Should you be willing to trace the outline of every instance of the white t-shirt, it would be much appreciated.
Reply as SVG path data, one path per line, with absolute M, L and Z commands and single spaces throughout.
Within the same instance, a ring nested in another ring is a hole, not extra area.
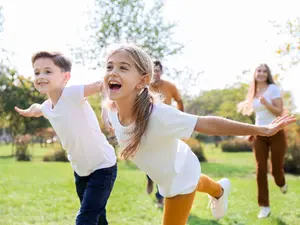
M 136 154 L 131 160 L 157 184 L 160 192 L 165 197 L 172 197 L 179 194 L 185 194 L 193 192 L 197 186 L 200 177 L 201 171 L 200 163 L 198 159 L 187 144 L 179 139 L 189 139 L 194 129 L 198 118 L 197 116 L 184 113 L 171 106 L 163 104 L 155 104 L 149 119 L 147 130 L 143 136 L 139 147 Z M 133 125 L 125 127 L 120 124 L 117 111 L 113 111 L 109 110 L 109 116 L 121 149 L 125 147 L 129 137 L 127 132 L 132 129 Z
M 253 108 L 255 112 L 256 116 L 256 120 L 255 124 L 258 125 L 267 125 L 271 123 L 277 116 L 272 113 L 262 104 L 260 102 L 258 98 L 254 98 L 253 104 Z M 281 94 L 280 90 L 276 85 L 272 84 L 270 84 L 267 88 L 265 92 L 263 93 L 263 97 L 265 98 L 267 102 L 272 103 L 273 98 L 274 99 L 281 98 Z
M 63 148 L 67 151 L 69 160 L 75 172 L 80 176 L 87 176 L 98 169 L 112 167 L 116 162 L 116 156 L 113 147 L 108 142 L 101 130 L 96 116 L 92 108 L 84 97 L 84 85 L 65 87 L 60 98 L 53 109 L 50 99 L 46 100 L 42 105 L 42 113 L 49 120 L 60 140 Z

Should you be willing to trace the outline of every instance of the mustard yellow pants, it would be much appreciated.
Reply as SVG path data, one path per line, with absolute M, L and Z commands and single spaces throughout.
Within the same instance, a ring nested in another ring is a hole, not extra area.
M 178 195 L 170 198 L 165 198 L 165 202 L 163 216 L 162 225 L 186 225 L 194 199 L 197 191 L 200 192 L 206 193 L 212 196 L 217 198 L 222 195 L 222 188 L 220 184 L 213 180 L 209 177 L 203 174 L 201 174 L 197 187 L 195 191 L 189 194 L 182 195 Z

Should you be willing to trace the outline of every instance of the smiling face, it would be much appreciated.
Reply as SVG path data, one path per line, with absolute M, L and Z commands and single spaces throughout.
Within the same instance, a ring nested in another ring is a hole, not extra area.
M 117 101 L 123 99 L 130 97 L 136 98 L 138 94 L 145 86 L 149 81 L 149 76 L 146 72 L 142 72 L 141 69 L 139 70 L 136 64 L 130 56 L 130 54 L 125 50 L 120 50 L 115 52 L 107 59 L 106 66 L 106 74 L 104 78 L 104 83 L 105 89 L 109 99 Z
M 259 83 L 268 83 L 268 79 L 270 75 L 271 76 L 269 71 L 267 67 L 264 65 L 260 65 L 256 70 L 254 75 L 255 77 L 255 81 Z
M 55 65 L 52 59 L 48 58 L 39 58 L 33 63 L 34 75 L 34 85 L 35 87 L 40 93 L 45 94 L 49 94 L 56 91 L 61 91 L 65 86 L 70 77 L 70 73 L 68 72 L 63 72 L 62 69 Z
M 155 82 L 160 81 L 162 73 L 162 70 L 160 66 L 159 65 L 155 65 L 157 66 L 154 66 L 154 74 L 153 78 Z

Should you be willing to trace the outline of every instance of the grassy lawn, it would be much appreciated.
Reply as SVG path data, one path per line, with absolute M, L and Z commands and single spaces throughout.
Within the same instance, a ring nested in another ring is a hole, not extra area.
M 9 157 L 12 147 L 0 145 L 0 225 L 27 225 L 31 224 L 46 225 L 69 225 L 74 224 L 74 219 L 79 207 L 79 202 L 77 198 L 73 182 L 73 174 L 69 163 L 48 163 L 42 162 L 42 157 L 50 148 L 40 148 L 37 144 L 31 151 L 34 157 L 32 162 L 18 162 L 13 158 Z M 229 177 L 233 185 L 229 205 L 229 211 L 226 217 L 218 221 L 213 219 L 210 211 L 207 207 L 208 200 L 205 194 L 197 194 L 188 224 L 193 225 L 203 224 L 210 225 L 226 224 L 253 225 L 292 225 L 300 224 L 300 177 L 288 175 L 289 191 L 286 195 L 282 194 L 273 182 L 272 177 L 269 177 L 270 198 L 272 214 L 269 218 L 261 220 L 256 219 L 258 211 L 256 200 L 256 187 L 254 161 L 252 153 L 223 153 L 212 146 L 207 145 L 204 150 L 210 163 L 202 163 L 202 172 L 217 180 L 223 177 Z M 138 170 L 131 163 L 120 162 L 117 181 L 107 208 L 107 215 L 111 225 L 160 225 L 162 211 L 156 208 L 154 195 L 148 196 L 145 190 L 146 179 L 144 173 Z

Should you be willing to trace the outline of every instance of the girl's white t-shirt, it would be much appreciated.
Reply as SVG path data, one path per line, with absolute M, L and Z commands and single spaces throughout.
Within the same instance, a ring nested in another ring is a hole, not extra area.
M 253 108 L 255 112 L 256 118 L 255 124 L 258 125 L 267 125 L 271 123 L 277 116 L 272 113 L 261 103 L 260 102 L 258 98 L 254 98 L 253 104 Z M 267 102 L 272 103 L 272 100 L 279 98 L 281 98 L 281 93 L 279 88 L 274 84 L 269 84 L 265 92 L 263 93 L 263 97 L 265 98 Z
M 142 138 L 136 154 L 131 160 L 134 163 L 152 179 L 158 186 L 160 194 L 165 197 L 172 197 L 179 194 L 187 194 L 193 192 L 196 188 L 200 177 L 201 171 L 200 163 L 198 159 L 187 144 L 179 139 L 189 139 L 194 129 L 198 118 L 197 116 L 184 113 L 173 107 L 163 104 L 154 104 L 153 109 L 148 122 L 148 126 L 146 131 Z M 129 138 L 129 133 L 132 129 L 133 125 L 125 127 L 120 124 L 117 111 L 109 110 L 109 115 L 111 123 L 115 131 L 116 136 L 122 150 L 126 146 Z
M 105 136 L 101 131 L 97 118 L 92 108 L 88 102 L 84 97 L 84 86 L 82 85 L 65 87 L 57 103 L 53 109 L 52 104 L 48 98 L 42 105 L 42 113 L 50 122 L 61 142 L 63 148 L 67 151 L 69 160 L 75 172 L 80 176 L 87 176 L 98 169 L 111 167 L 116 164 L 116 156 L 113 147 L 108 142 Z

